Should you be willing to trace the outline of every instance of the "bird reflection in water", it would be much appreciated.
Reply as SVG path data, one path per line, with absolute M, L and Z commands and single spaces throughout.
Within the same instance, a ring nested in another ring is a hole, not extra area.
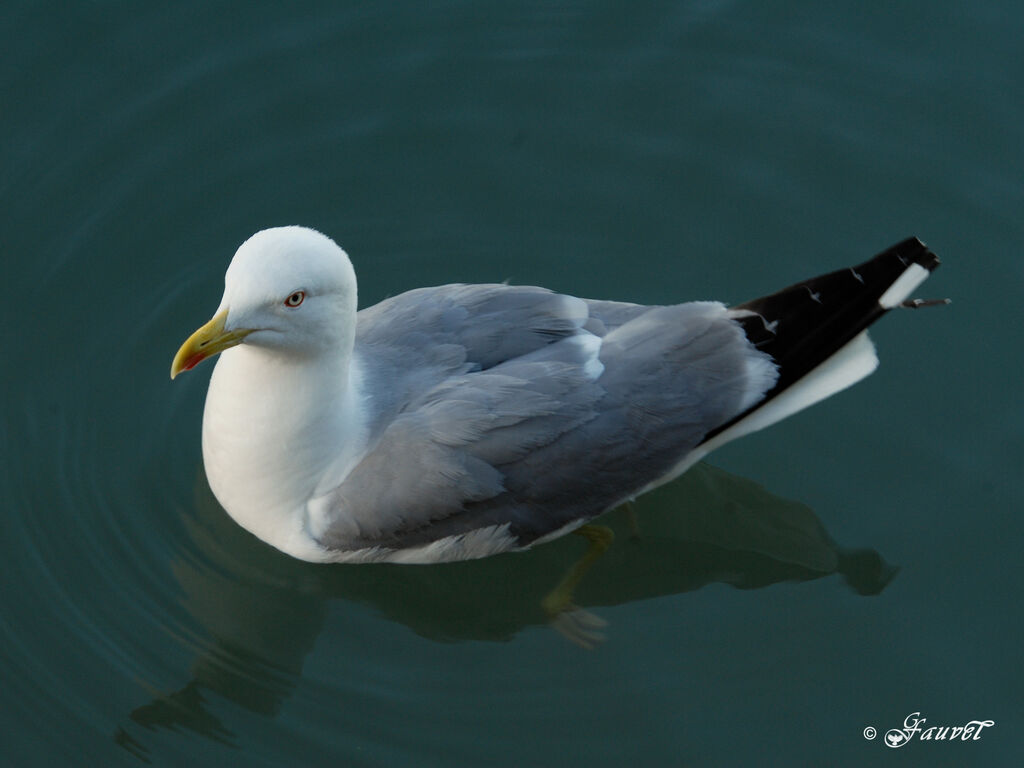
M 256 714 L 273 716 L 290 694 L 324 624 L 330 599 L 370 605 L 385 617 L 432 641 L 508 641 L 525 628 L 550 622 L 542 601 L 588 549 L 582 537 L 568 536 L 530 550 L 477 560 L 431 565 L 313 565 L 282 555 L 241 531 L 220 508 L 203 479 L 193 517 L 186 517 L 193 550 L 171 563 L 188 611 L 212 638 L 207 650 L 193 663 L 190 681 L 173 694 L 158 694 L 129 715 L 134 724 L 118 730 L 115 740 L 138 757 L 147 758 L 136 727 L 186 729 L 224 743 L 233 744 L 233 735 L 205 706 L 204 691 L 225 698 Z M 753 482 L 701 463 L 672 483 L 645 496 L 632 509 L 618 508 L 596 521 L 614 532 L 614 541 L 586 573 L 574 591 L 580 626 L 567 632 L 581 646 L 600 642 L 598 608 L 695 590 L 712 583 L 724 583 L 740 589 L 757 589 L 781 582 L 810 580 L 838 574 L 857 595 L 878 595 L 897 572 L 873 550 L 848 550 L 835 543 L 808 506 L 774 496 Z

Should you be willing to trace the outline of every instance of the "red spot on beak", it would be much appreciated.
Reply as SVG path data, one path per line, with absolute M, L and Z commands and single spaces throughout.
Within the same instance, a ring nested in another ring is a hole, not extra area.
M 199 363 L 207 357 L 204 353 L 198 353 L 188 358 L 188 359 L 183 366 L 182 370 L 187 371 L 193 368 Z

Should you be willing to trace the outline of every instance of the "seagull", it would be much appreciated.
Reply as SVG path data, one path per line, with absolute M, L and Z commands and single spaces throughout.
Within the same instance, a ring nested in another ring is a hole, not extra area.
M 258 231 L 238 248 L 226 272 L 224 295 L 212 319 L 186 340 L 172 362 L 171 379 L 219 353 L 207 393 L 202 428 L 203 459 L 210 487 L 236 523 L 286 554 L 311 562 L 376 562 L 429 563 L 477 558 L 528 548 L 584 527 L 589 521 L 680 475 L 712 450 L 825 399 L 872 373 L 879 362 L 865 328 L 892 308 L 934 303 L 908 297 L 940 262 L 916 237 L 902 241 L 857 267 L 838 270 L 734 307 L 708 300 L 661 306 L 579 298 L 538 287 L 497 284 L 455 284 L 415 289 L 358 311 L 356 275 L 348 256 L 332 239 L 308 227 L 288 226 Z

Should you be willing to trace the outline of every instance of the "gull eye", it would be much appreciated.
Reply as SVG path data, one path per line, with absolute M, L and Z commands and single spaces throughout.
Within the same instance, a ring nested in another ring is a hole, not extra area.
M 288 307 L 295 308 L 302 304 L 305 298 L 305 291 L 295 291 L 285 299 L 284 303 Z

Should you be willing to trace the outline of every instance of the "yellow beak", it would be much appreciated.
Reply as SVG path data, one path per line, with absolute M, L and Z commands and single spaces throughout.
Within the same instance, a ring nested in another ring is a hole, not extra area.
M 191 369 L 203 360 L 240 343 L 245 336 L 252 333 L 252 329 L 238 329 L 225 332 L 225 326 L 229 310 L 225 309 L 218 313 L 208 322 L 193 333 L 180 348 L 174 358 L 170 372 L 171 380 L 180 373 Z

